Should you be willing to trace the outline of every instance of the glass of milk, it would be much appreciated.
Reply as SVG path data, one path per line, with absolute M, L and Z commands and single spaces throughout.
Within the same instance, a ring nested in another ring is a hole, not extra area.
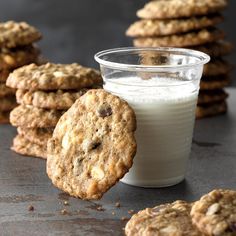
M 104 89 L 126 100 L 134 110 L 136 114 L 137 124 L 137 130 L 135 134 L 137 145 L 137 151 L 132 168 L 130 170 L 121 181 L 131 185 L 145 187 L 162 187 L 174 185 L 182 181 L 185 175 L 187 161 L 190 154 L 195 116 L 195 111 L 199 89 L 200 79 L 202 75 L 204 64 L 210 60 L 209 56 L 201 52 L 187 49 L 177 48 L 119 48 L 100 52 L 95 55 L 95 60 L 99 63 L 104 83 Z

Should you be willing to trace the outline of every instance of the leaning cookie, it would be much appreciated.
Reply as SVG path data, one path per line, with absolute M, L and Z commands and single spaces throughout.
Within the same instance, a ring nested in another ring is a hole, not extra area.
M 44 109 L 31 106 L 27 105 L 19 105 L 19 106 L 12 110 L 10 114 L 10 121 L 13 126 L 22 126 L 26 128 L 48 128 L 55 127 L 59 119 L 62 115 L 64 111 Z
M 125 234 L 128 236 L 144 236 L 148 235 L 169 236 L 202 236 L 202 233 L 192 224 L 190 216 L 191 204 L 187 203 L 183 201 L 177 201 L 170 204 L 165 204 L 151 208 L 147 208 L 143 210 L 132 216 L 132 217 L 127 224 L 125 228 Z
M 212 16 L 192 17 L 188 19 L 179 19 L 157 20 L 140 20 L 134 23 L 130 26 L 126 32 L 126 35 L 132 37 L 145 37 L 162 36 L 176 34 L 184 33 L 190 31 L 196 30 L 208 27 L 213 26 L 223 21 L 223 17 L 219 15 L 216 15 Z
M 203 196 L 199 201 L 195 202 L 193 206 L 191 211 L 192 221 L 202 233 L 209 235 L 232 236 L 236 236 L 236 191 L 219 189 L 211 192 Z
M 226 113 L 227 111 L 227 105 L 225 101 L 221 101 L 219 102 L 212 103 L 208 104 L 205 104 L 197 105 L 196 112 L 196 118 L 199 119 L 203 118 L 208 117 L 214 116 Z
M 35 28 L 31 26 L 25 22 L 19 22 L 9 21 L 4 23 L 0 23 L 0 33 L 1 31 L 0 38 L 0 47 L 3 48 L 3 47 L 10 48 L 14 48 L 18 46 L 28 45 L 33 43 L 33 42 L 37 41 L 42 37 L 40 32 Z
M 213 29 L 202 29 L 202 30 L 195 32 L 190 32 L 182 34 L 166 36 L 158 37 L 143 37 L 137 38 L 133 40 L 134 46 L 139 47 L 162 47 L 160 46 L 168 47 L 172 46 L 173 47 L 189 47 L 198 45 L 202 45 L 208 43 L 214 42 L 216 41 L 224 38 L 224 34 L 221 30 Z
M 184 0 L 186 1 L 180 0 L 158 0 L 154 1 L 151 1 L 144 6 L 144 8 L 138 11 L 137 14 L 138 17 L 146 19 L 161 19 L 174 18 L 189 17 L 197 15 L 207 15 L 211 13 L 215 13 L 223 9 L 227 6 L 227 0 L 206 0 L 202 1 L 196 0 Z
M 85 199 L 98 199 L 121 178 L 127 173 L 132 165 L 134 156 L 136 152 L 136 144 L 134 136 L 136 125 L 135 113 L 126 102 L 115 96 L 101 89 L 96 90 L 90 90 L 78 99 L 74 104 L 60 119 L 53 133 L 53 137 L 48 141 L 48 147 L 47 174 L 55 186 L 73 196 Z
M 17 153 L 22 155 L 34 157 L 38 157 L 44 159 L 48 158 L 47 157 L 47 150 L 46 146 L 40 145 L 34 143 L 22 136 L 18 135 L 13 139 L 13 144 L 11 148 L 11 149 Z
M 58 64 L 48 63 L 43 65 L 38 66 L 34 64 L 27 65 L 13 71 L 9 76 L 6 83 L 9 87 L 34 91 L 37 90 L 43 90 L 74 89 L 78 89 L 85 88 L 100 84 L 102 83 L 102 79 L 100 73 L 96 70 L 90 68 L 84 67 L 80 65 L 75 63 L 71 64 Z
M 28 105 L 32 105 L 36 107 L 48 109 L 65 110 L 70 108 L 76 100 L 77 99 L 87 92 L 88 89 L 82 89 L 78 91 L 66 91 L 60 90 L 56 91 L 52 91 L 46 92 L 48 91 L 30 91 L 26 90 L 18 89 L 16 93 L 17 102 L 20 104 Z
M 54 128 L 32 128 L 18 127 L 17 130 L 18 134 L 28 140 L 29 140 L 34 143 L 41 146 L 47 146 L 48 139 L 49 140 L 52 136 L 52 135 Z

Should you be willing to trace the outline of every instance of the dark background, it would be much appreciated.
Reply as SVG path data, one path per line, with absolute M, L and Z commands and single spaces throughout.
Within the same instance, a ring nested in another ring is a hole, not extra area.
M 10 20 L 25 21 L 37 27 L 43 34 L 43 38 L 40 45 L 44 56 L 51 61 L 65 63 L 78 62 L 87 66 L 97 66 L 96 62 L 94 62 L 93 55 L 100 50 L 116 47 L 127 46 L 132 45 L 132 41 L 125 36 L 125 31 L 130 24 L 137 19 L 135 14 L 137 9 L 141 8 L 147 1 L 143 0 L 37 0 L 0 0 L 0 20 L 5 21 Z M 236 1 L 231 0 L 228 9 L 224 12 L 225 18 L 225 22 L 221 27 L 225 30 L 228 39 L 236 45 L 236 29 L 235 25 L 236 7 Z M 235 51 L 229 58 L 232 64 L 236 59 Z

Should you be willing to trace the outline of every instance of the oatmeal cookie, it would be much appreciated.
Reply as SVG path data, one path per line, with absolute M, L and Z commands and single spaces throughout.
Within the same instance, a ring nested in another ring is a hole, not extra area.
M 198 105 L 205 104 L 213 103 L 223 101 L 228 97 L 228 93 L 221 89 L 217 90 L 200 90 L 198 98 Z
M 227 112 L 227 105 L 225 101 L 221 101 L 221 102 L 212 103 L 208 104 L 197 105 L 196 112 L 196 118 L 198 119 L 213 116 L 225 113 Z
M 221 89 L 229 85 L 231 81 L 230 80 L 228 75 L 224 75 L 220 76 L 208 77 L 203 76 L 200 83 L 200 89 L 203 90 L 212 90 Z
M 208 235 L 212 235 L 229 236 L 236 236 L 236 191 L 230 190 L 217 189 L 203 196 L 199 201 L 195 202 L 192 208 L 191 213 L 193 223 L 197 226 L 200 231 Z
M 44 90 L 73 89 L 77 89 L 86 88 L 102 83 L 102 79 L 100 73 L 96 70 L 90 68 L 84 67 L 80 65 L 75 63 L 71 64 L 58 64 L 48 63 L 38 66 L 35 64 L 31 64 L 20 68 L 13 71 L 9 76 L 7 80 L 7 84 L 9 87 L 21 89 L 32 90 Z
M 232 65 L 228 62 L 226 60 L 220 59 L 214 59 L 216 60 L 211 60 L 210 62 L 205 65 L 204 64 L 203 76 L 218 76 L 228 74 L 232 69 Z
M 52 136 L 52 135 L 54 128 L 32 128 L 18 127 L 17 130 L 18 134 L 26 139 L 27 139 L 36 144 L 42 146 L 47 146 L 48 139 L 49 140 Z
M 38 157 L 44 159 L 48 158 L 47 157 L 47 150 L 46 146 L 36 144 L 23 137 L 24 136 L 17 135 L 13 140 L 13 144 L 11 148 L 11 149 L 17 153 L 22 155 L 34 157 Z
M 40 32 L 35 28 L 31 26 L 25 22 L 21 22 L 7 21 L 9 22 L 0 23 L 0 47 L 3 48 L 3 47 L 10 48 L 14 48 L 18 46 L 28 45 L 34 43 L 32 42 L 38 41 L 42 37 Z
M 139 47 L 189 47 L 198 45 L 202 45 L 207 43 L 211 43 L 224 38 L 224 34 L 221 30 L 213 29 L 202 29 L 202 30 L 195 32 L 190 32 L 182 34 L 166 36 L 158 37 L 145 37 L 137 38 L 133 40 L 134 46 Z
M 126 225 L 125 232 L 127 236 L 147 236 L 145 235 L 154 236 L 156 235 L 161 236 L 175 236 L 179 235 L 184 236 L 202 236 L 202 233 L 192 224 L 190 214 L 191 204 L 187 203 L 183 201 L 177 201 L 170 204 L 165 204 L 151 208 L 147 208 L 144 210 L 140 211 L 136 214 L 132 216 L 132 217 Z
M 86 93 L 87 89 L 82 89 L 79 91 L 65 91 L 61 90 L 55 91 L 48 91 L 50 92 L 44 91 L 30 91 L 26 90 L 18 89 L 16 93 L 17 102 L 20 104 L 28 105 L 32 105 L 36 107 L 48 109 L 52 109 L 61 110 L 68 109 L 72 106 L 75 101 L 85 93 Z
M 209 55 L 214 58 L 219 57 L 230 54 L 233 50 L 233 48 L 234 48 L 232 43 L 225 41 L 221 40 L 213 43 L 202 45 L 192 47 L 190 48 L 196 50 L 201 51 Z
M 188 19 L 179 19 L 157 20 L 159 19 L 153 20 L 140 20 L 134 23 L 130 26 L 126 32 L 126 35 L 132 37 L 145 37 L 162 36 L 176 34 L 185 33 L 191 31 L 213 26 L 223 21 L 223 17 L 219 15 L 209 17 L 209 16 L 196 17 L 192 17 Z
M 22 126 L 26 128 L 48 128 L 55 127 L 59 119 L 62 115 L 64 111 L 44 109 L 31 106 L 27 105 L 21 105 L 17 107 L 10 113 L 10 121 L 13 126 Z
M 27 45 L 29 46 L 24 46 L 11 49 L 5 48 L 0 49 L 0 68 L 2 69 L 11 70 L 21 66 L 26 65 L 31 63 L 36 62 L 40 52 L 39 49 L 32 45 Z
M 134 156 L 136 152 L 136 144 L 134 136 L 134 132 L 136 128 L 136 120 L 134 112 L 127 103 L 118 97 L 107 92 L 101 89 L 90 90 L 84 95 L 79 98 L 72 106 L 60 119 L 53 133 L 53 137 L 48 141 L 48 147 L 47 174 L 55 186 L 73 196 L 85 199 L 98 199 L 126 174 L 132 165 Z
M 139 18 L 150 19 L 161 19 L 174 18 L 189 17 L 197 15 L 207 15 L 211 13 L 215 13 L 220 11 L 224 9 L 227 5 L 227 0 L 206 0 L 202 1 L 196 0 L 157 0 L 155 1 L 151 1 L 146 4 L 143 9 L 141 9 L 137 11 L 137 15 Z

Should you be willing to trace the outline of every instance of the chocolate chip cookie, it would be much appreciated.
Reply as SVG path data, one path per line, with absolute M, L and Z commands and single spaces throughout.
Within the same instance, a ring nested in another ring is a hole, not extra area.
M 137 12 L 137 16 L 141 18 L 150 19 L 159 19 L 174 18 L 189 17 L 197 15 L 208 15 L 208 14 L 217 12 L 223 9 L 227 6 L 227 0 L 206 0 L 202 1 L 196 0 L 158 0 L 154 1 L 151 1 L 146 4 L 143 9 L 142 9 Z
M 133 159 L 136 152 L 136 142 L 134 136 L 136 125 L 135 113 L 126 102 L 115 96 L 101 89 L 90 90 L 76 101 L 72 106 L 60 119 L 53 133 L 53 137 L 49 140 L 48 145 L 47 174 L 55 186 L 73 196 L 85 199 L 98 199 L 121 178 L 127 173 L 132 165 Z
M 187 203 L 183 201 L 177 201 L 170 204 L 165 204 L 151 208 L 147 208 L 143 210 L 132 216 L 132 217 L 127 224 L 125 228 L 125 232 L 127 236 L 144 236 L 148 235 L 169 236 L 202 236 L 203 234 L 192 224 L 190 216 L 191 204 Z
M 76 89 L 87 88 L 102 83 L 102 79 L 100 73 L 96 70 L 89 68 L 87 68 L 75 63 L 71 64 L 58 64 L 49 63 L 39 66 L 35 64 L 31 64 L 20 68 L 13 71 L 9 76 L 6 83 L 9 87 L 21 89 L 31 90 L 45 90 L 72 89 Z
M 139 47 L 189 47 L 198 45 L 202 45 L 208 43 L 214 42 L 216 41 L 224 38 L 224 34 L 221 30 L 213 29 L 202 29 L 202 30 L 195 32 L 190 32 L 182 34 L 158 37 L 142 37 L 134 39 L 133 44 L 134 42 L 134 46 Z
M 202 233 L 209 235 L 232 236 L 236 236 L 236 191 L 219 189 L 211 192 L 203 196 L 199 201 L 195 202 L 193 206 L 191 211 L 192 221 Z
M 55 127 L 59 119 L 62 115 L 64 111 L 44 109 L 31 106 L 27 105 L 21 105 L 17 107 L 10 113 L 10 121 L 13 126 L 22 126 L 28 128 L 48 128 Z
M 32 105 L 36 107 L 48 109 L 65 110 L 70 108 L 76 100 L 77 99 L 85 93 L 89 89 L 82 89 L 79 91 L 71 91 L 69 90 L 65 91 L 61 90 L 53 91 L 46 92 L 48 91 L 30 91 L 26 90 L 18 89 L 16 93 L 17 102 L 20 104 L 28 105 Z
M 0 23 L 0 47 L 3 48 L 3 47 L 8 48 L 14 48 L 18 46 L 28 45 L 38 40 L 42 37 L 40 32 L 35 28 L 31 26 L 25 22 L 19 22 L 9 21 L 4 23 Z

